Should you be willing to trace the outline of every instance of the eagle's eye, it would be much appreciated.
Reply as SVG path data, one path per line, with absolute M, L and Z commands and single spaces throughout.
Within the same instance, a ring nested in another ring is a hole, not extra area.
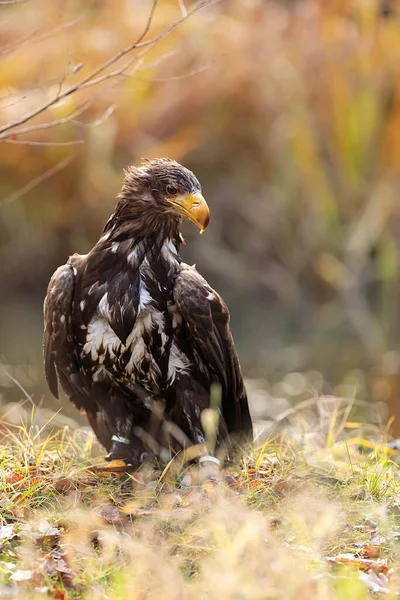
M 172 184 L 168 184 L 166 187 L 166 191 L 169 196 L 172 196 L 177 194 L 178 192 L 178 190 L 176 186 Z

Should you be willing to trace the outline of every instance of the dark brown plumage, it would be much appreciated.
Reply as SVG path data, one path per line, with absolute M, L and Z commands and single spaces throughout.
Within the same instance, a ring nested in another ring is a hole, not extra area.
M 195 269 L 182 262 L 179 253 L 181 241 L 179 226 L 183 215 L 191 219 L 203 230 L 208 226 L 209 212 L 194 174 L 171 159 L 156 159 L 128 170 L 114 213 L 108 221 L 98 242 L 86 256 L 74 255 L 56 271 L 50 282 L 44 306 L 44 349 L 46 376 L 52 393 L 58 397 L 58 381 L 74 405 L 85 413 L 98 439 L 110 452 L 109 459 L 123 458 L 137 464 L 145 452 L 167 459 L 170 454 L 192 444 L 205 445 L 200 415 L 210 404 L 210 387 L 214 381 L 221 385 L 221 405 L 216 445 L 225 445 L 230 437 L 249 439 L 253 433 L 241 371 L 229 327 L 229 312 L 224 302 Z

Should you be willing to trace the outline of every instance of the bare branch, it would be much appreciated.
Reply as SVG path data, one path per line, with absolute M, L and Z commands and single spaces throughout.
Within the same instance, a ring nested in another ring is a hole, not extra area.
M 64 124 L 71 123 L 83 128 L 91 129 L 97 127 L 107 121 L 116 109 L 118 105 L 114 104 L 109 106 L 102 116 L 92 122 L 85 123 L 76 119 L 85 111 L 86 111 L 93 102 L 93 99 L 91 99 L 65 117 L 44 123 L 18 129 L 13 132 L 13 136 L 24 134 L 34 131 L 50 129 Z M 27 140 L 18 140 L 7 138 L 0 139 L 0 142 L 5 143 L 47 146 L 66 146 L 84 142 L 84 140 L 75 140 L 67 142 L 39 142 Z
M 65 98 L 79 90 L 84 88 L 93 79 L 93 86 L 97 76 L 111 66 L 126 54 L 136 48 L 141 42 L 148 31 L 151 25 L 155 10 L 158 0 L 153 0 L 152 6 L 145 28 L 135 42 L 112 57 L 95 69 L 78 83 L 72 86 L 51 100 L 27 114 L 11 123 L 9 123 L 0 127 L 0 140 L 10 136 L 10 134 L 3 135 L 4 133 L 28 121 L 46 110 L 60 100 Z
M 91 99 L 65 117 L 53 120 L 48 122 L 22 128 L 15 130 L 11 135 L 22 135 L 34 131 L 43 130 L 71 122 L 87 110 L 89 106 L 93 103 L 93 99 Z M 0 141 L 2 141 L 9 138 L 5 138 L 2 140 L 0 137 Z
M 57 173 L 68 166 L 71 163 L 75 156 L 75 154 L 70 154 L 70 155 L 34 179 L 24 186 L 7 197 L 0 201 L 0 206 L 11 203 L 17 200 Z
M 86 128 L 93 128 L 97 127 L 107 121 L 109 117 L 113 114 L 117 107 L 116 103 L 115 105 L 110 105 L 103 115 L 94 121 L 89 123 L 86 123 L 72 119 L 71 122 L 78 125 L 78 126 Z
M 123 75 L 126 71 L 139 58 L 137 55 L 122 67 L 111 72 L 105 73 L 107 69 L 116 63 L 122 58 L 134 50 L 141 48 L 145 48 L 150 49 L 176 29 L 179 25 L 196 12 L 204 7 L 215 3 L 215 0 L 204 0 L 191 9 L 187 14 L 174 22 L 159 34 L 147 41 L 143 41 L 151 26 L 158 0 L 153 0 L 153 2 L 147 22 L 142 32 L 135 42 L 126 47 L 96 68 L 79 82 L 71 86 L 47 102 L 21 117 L 0 127 L 0 140 L 8 138 L 16 133 L 15 128 L 29 121 L 55 104 L 78 91 L 98 84 L 108 79 Z
M 0 140 L 3 143 L 19 145 L 39 146 L 58 147 L 66 147 L 76 145 L 83 144 L 85 140 L 81 139 L 62 142 L 32 141 L 34 140 L 17 140 L 5 138 L 5 139 Z
M 148 41 L 129 46 L 119 53 L 118 60 L 133 49 L 146 48 L 143 52 L 129 60 L 124 66 L 93 79 L 83 82 L 79 85 L 79 89 L 84 89 L 103 82 L 111 78 L 115 78 L 119 76 L 123 76 L 127 70 L 131 67 L 133 63 L 137 62 L 144 53 L 155 46 L 160 41 L 166 37 L 190 16 L 205 6 L 213 4 L 220 0 L 205 0 L 196 6 L 189 12 L 188 12 L 186 17 L 183 17 L 173 23 L 162 32 Z M 113 63 L 118 61 L 111 59 Z M 111 62 L 110 60 L 108 66 L 110 66 Z M 0 133 L 2 131 L 0 127 Z M 0 134 L 0 140 L 2 137 Z
M 5 45 L 0 48 L 0 53 L 6 55 L 1 59 L 0 63 L 4 62 L 22 48 L 28 43 L 33 43 L 44 40 L 65 29 L 72 27 L 84 19 L 87 15 L 83 14 L 76 18 L 58 25 L 43 33 L 40 33 L 40 30 L 35 30 L 17 40 L 11 44 Z
M 19 4 L 27 2 L 29 0 L 0 0 L 0 6 L 11 5 Z
M 8 108 L 13 106 L 17 104 L 19 102 L 25 99 L 28 96 L 24 95 L 15 100 L 3 105 L 0 105 L 0 109 Z
M 149 78 L 143 77 L 137 75 L 133 76 L 134 75 L 124 75 L 125 77 L 134 79 L 140 81 L 152 82 L 157 83 L 167 83 L 173 81 L 177 81 L 195 76 L 211 68 L 212 63 L 208 63 L 197 68 L 182 74 L 174 76 L 164 77 L 153 77 Z
M 184 0 L 178 0 L 178 2 L 182 16 L 185 17 L 188 15 L 187 10 L 184 3 Z
M 0 48 L 0 54 L 8 53 L 8 55 L 12 55 L 12 53 L 20 48 L 23 48 L 27 42 L 34 39 L 34 37 L 38 30 L 34 30 L 20 38 L 19 38 L 11 43 L 2 45 Z M 4 61 L 2 59 L 0 62 Z

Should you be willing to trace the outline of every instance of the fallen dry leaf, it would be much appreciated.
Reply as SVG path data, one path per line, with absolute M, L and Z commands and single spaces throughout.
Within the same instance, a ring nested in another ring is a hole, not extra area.
M 235 486 L 240 484 L 240 479 L 237 477 L 228 474 L 224 476 L 223 480 L 226 486 L 231 487 L 235 487 Z
M 68 594 L 66 590 L 53 590 L 52 593 L 53 598 L 54 598 L 57 600 L 68 600 Z
M 58 541 L 60 534 L 60 530 L 56 527 L 51 526 L 47 521 L 41 521 L 38 526 L 38 532 L 33 533 L 34 538 L 37 542 L 54 541 Z
M 5 525 L 0 526 L 0 540 L 1 542 L 12 539 L 18 535 L 15 524 L 9 524 Z
M 380 552 L 379 547 L 371 545 L 365 545 L 360 551 L 360 553 L 363 558 L 371 559 L 375 559 L 380 557 Z
M 74 573 L 67 563 L 67 558 L 65 554 L 56 550 L 53 550 L 44 556 L 42 563 L 38 569 L 47 573 L 47 575 L 59 575 L 65 588 L 73 589 L 75 587 L 73 581 Z
M 106 523 L 119 524 L 126 522 L 126 514 L 123 513 L 120 508 L 113 504 L 108 503 L 102 505 L 95 510 L 95 514 L 99 515 Z
M 372 559 L 362 558 L 350 553 L 346 553 L 331 557 L 324 557 L 330 565 L 341 564 L 353 567 L 363 571 L 367 572 L 371 570 L 377 573 L 382 573 L 386 574 L 388 571 L 386 560 L 382 559 L 378 559 L 374 560 Z
M 56 570 L 60 575 L 62 580 L 65 587 L 70 588 L 74 588 L 73 579 L 74 574 L 71 568 L 67 564 L 63 557 L 61 557 L 54 561 Z
M 94 474 L 101 476 L 105 476 L 114 475 L 119 479 L 123 477 L 128 473 L 135 469 L 127 465 L 125 461 L 121 460 L 115 460 L 100 466 L 94 467 L 91 469 Z
M 21 482 L 25 477 L 15 472 L 14 472 L 7 474 L 5 477 L 5 483 L 8 485 L 12 485 Z
M 61 494 L 65 494 L 72 490 L 77 488 L 76 487 L 72 480 L 66 477 L 62 477 L 56 481 L 54 486 L 57 492 Z

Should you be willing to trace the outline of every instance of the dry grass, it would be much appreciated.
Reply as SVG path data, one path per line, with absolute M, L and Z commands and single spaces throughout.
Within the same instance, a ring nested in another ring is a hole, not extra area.
M 177 474 L 173 463 L 161 472 L 148 465 L 128 476 L 101 474 L 96 468 L 103 460 L 97 457 L 90 431 L 38 432 L 35 427 L 9 427 L 0 450 L 1 470 L 1 526 L 0 597 L 112 598 L 117 600 L 150 598 L 299 599 L 365 599 L 372 589 L 387 595 L 400 589 L 397 580 L 397 516 L 400 486 L 396 460 L 384 444 L 378 429 L 369 427 L 368 442 L 361 425 L 342 418 L 348 415 L 347 403 L 337 401 L 335 410 L 320 415 L 306 426 L 299 409 L 284 435 L 278 434 L 244 453 L 240 464 L 228 465 L 220 482 L 199 484 L 194 466 Z

